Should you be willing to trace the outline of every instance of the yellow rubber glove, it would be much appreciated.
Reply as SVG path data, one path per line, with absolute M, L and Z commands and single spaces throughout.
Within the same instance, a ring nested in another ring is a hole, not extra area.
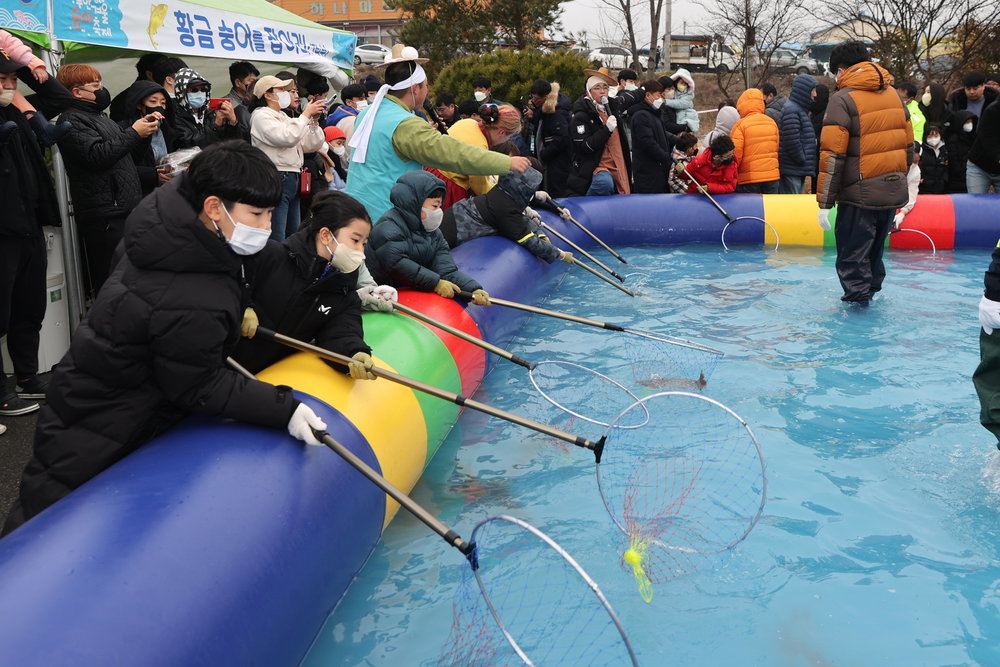
M 677 173 L 680 174 L 684 173 L 686 168 L 686 163 L 679 161 L 674 163 L 674 168 Z
M 573 264 L 575 261 L 574 257 L 572 253 L 567 251 L 563 251 L 559 258 L 562 261 L 568 263 Z
M 354 354 L 351 361 L 348 366 L 350 375 L 355 380 L 373 380 L 377 378 L 370 370 L 374 364 L 372 357 L 368 354 L 364 352 L 359 352 Z
M 259 325 L 259 321 L 254 309 L 249 307 L 245 310 L 241 326 L 241 332 L 242 336 L 252 339 L 254 336 Z
M 485 306 L 490 305 L 490 301 L 488 293 L 482 289 L 477 289 L 472 292 L 472 299 L 474 304 L 481 306 Z
M 461 288 L 454 283 L 443 279 L 440 279 L 434 289 L 434 292 L 445 298 L 452 298 L 461 292 Z

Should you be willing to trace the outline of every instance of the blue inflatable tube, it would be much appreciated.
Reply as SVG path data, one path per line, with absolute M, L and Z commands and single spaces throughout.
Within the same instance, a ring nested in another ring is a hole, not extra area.
M 137 451 L 0 541 L 0 665 L 288 665 L 298 663 L 378 541 L 386 510 L 385 495 L 326 448 L 302 446 L 283 432 L 194 417 Z M 725 219 L 700 195 L 638 195 L 626 197 L 573 199 L 563 202 L 578 219 L 613 246 L 706 243 L 718 246 Z M 503 238 L 487 236 L 455 249 L 456 262 L 495 296 L 533 304 L 543 297 L 567 265 L 557 262 L 549 266 Z M 954 212 L 954 246 L 992 248 L 998 239 L 991 213 L 996 197 L 954 196 L 933 205 Z M 335 409 L 311 397 L 302 396 L 328 424 L 331 434 L 377 469 L 379 463 L 359 430 Z M 469 308 L 485 339 L 506 347 L 527 315 L 506 308 Z M 757 195 L 731 195 L 717 199 L 734 216 L 772 217 L 773 203 Z M 759 244 L 765 239 L 761 224 L 733 225 L 726 242 Z M 545 220 L 582 246 L 593 249 L 595 244 L 577 227 L 543 211 Z M 802 200 L 785 200 L 780 206 L 807 209 Z M 801 225 L 817 226 L 803 214 Z M 792 216 L 781 230 L 799 222 Z M 608 263 L 618 264 L 601 250 Z

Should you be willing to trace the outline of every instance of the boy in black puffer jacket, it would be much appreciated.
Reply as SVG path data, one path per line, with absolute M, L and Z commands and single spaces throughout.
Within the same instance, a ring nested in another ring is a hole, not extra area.
M 238 342 L 248 292 L 242 260 L 266 244 L 271 209 L 280 199 L 281 183 L 271 162 L 260 150 L 240 141 L 214 145 L 195 158 L 189 170 L 155 191 L 130 215 L 119 261 L 86 318 L 77 329 L 68 352 L 54 370 L 35 435 L 33 455 L 22 474 L 19 498 L 7 519 L 4 532 L 12 530 L 190 414 L 213 415 L 289 431 L 296 438 L 319 445 L 310 428 L 325 429 L 325 424 L 306 406 L 298 402 L 289 389 L 246 378 L 227 367 L 224 360 Z

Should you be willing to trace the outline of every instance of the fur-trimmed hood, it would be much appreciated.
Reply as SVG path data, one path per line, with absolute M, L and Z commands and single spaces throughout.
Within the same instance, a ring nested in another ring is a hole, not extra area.
M 542 107 L 542 113 L 550 114 L 555 112 L 559 98 L 560 86 L 559 82 L 551 82 L 551 90 L 544 100 Z

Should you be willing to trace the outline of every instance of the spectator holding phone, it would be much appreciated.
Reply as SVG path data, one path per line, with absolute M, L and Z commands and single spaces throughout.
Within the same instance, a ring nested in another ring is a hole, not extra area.
M 176 100 L 178 109 L 174 120 L 175 142 L 175 149 L 195 147 L 204 148 L 219 141 L 242 138 L 238 120 L 231 102 L 227 97 L 214 104 L 218 109 L 210 109 L 211 84 L 194 70 L 189 68 L 183 68 L 177 72 L 175 79 Z
M 293 118 L 284 112 L 293 105 L 293 97 L 290 90 L 294 82 L 290 79 L 283 80 L 274 75 L 259 78 L 254 88 L 255 101 L 251 116 L 251 132 L 252 144 L 262 150 L 271 160 L 279 172 L 282 180 L 282 196 L 271 217 L 271 239 L 282 241 L 297 230 L 301 219 L 300 202 L 300 180 L 305 153 L 318 151 L 325 143 L 325 136 L 316 121 L 316 116 L 325 112 L 323 102 L 308 102 L 300 116 Z
M 111 101 L 110 92 L 103 87 L 101 74 L 95 67 L 83 64 L 72 64 L 61 67 L 57 78 L 74 96 L 70 107 L 59 118 L 71 124 L 73 129 L 58 141 L 68 174 L 75 215 L 82 243 L 88 291 L 91 297 L 95 296 L 109 274 L 113 252 L 121 239 L 126 218 L 140 201 L 142 193 L 138 175 L 131 153 L 157 130 L 163 114 L 156 112 L 147 113 L 123 129 L 103 113 Z
M 122 98 L 125 103 L 125 116 L 118 124 L 124 129 L 149 114 L 158 113 L 161 117 L 158 128 L 148 137 L 143 139 L 132 149 L 131 153 L 139 178 L 143 196 L 150 194 L 155 188 L 170 180 L 171 176 L 167 168 L 158 166 L 163 157 L 174 150 L 173 129 L 170 112 L 167 107 L 167 91 L 162 87 L 149 80 L 137 80 L 124 92 Z

